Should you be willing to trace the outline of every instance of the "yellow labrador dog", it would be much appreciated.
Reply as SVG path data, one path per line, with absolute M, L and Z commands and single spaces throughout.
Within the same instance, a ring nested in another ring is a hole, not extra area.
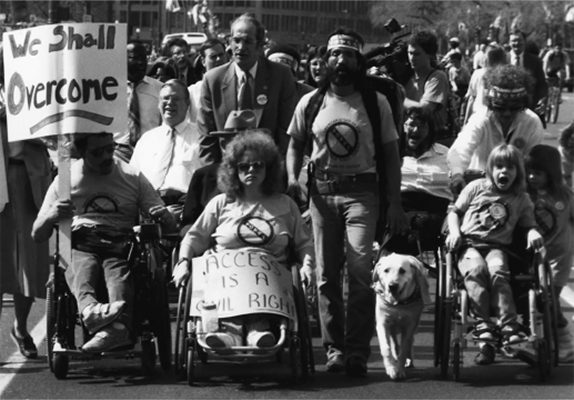
M 414 339 L 424 306 L 431 303 L 429 287 L 422 262 L 412 256 L 393 253 L 382 256 L 375 265 L 373 273 L 373 286 L 376 293 L 376 326 L 378 338 L 386 372 L 391 379 L 397 380 L 406 378 L 405 368 L 411 366 Z

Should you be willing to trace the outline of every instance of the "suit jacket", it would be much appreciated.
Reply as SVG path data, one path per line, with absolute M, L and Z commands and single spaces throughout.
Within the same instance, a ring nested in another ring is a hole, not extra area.
M 217 185 L 217 172 L 220 164 L 211 164 L 198 169 L 193 173 L 187 193 L 182 215 L 181 226 L 190 225 L 194 223 L 201 214 L 208 202 L 220 192 Z
M 269 129 L 283 156 L 286 154 L 289 138 L 286 132 L 294 112 L 297 100 L 294 80 L 290 69 L 286 66 L 260 57 L 255 79 L 254 96 L 255 112 L 257 120 L 257 127 Z M 210 131 L 223 131 L 228 114 L 237 109 L 237 81 L 234 62 L 230 62 L 207 72 L 203 79 L 201 91 L 197 121 L 200 134 L 200 155 L 202 162 L 206 165 L 219 162 L 221 158 L 221 150 L 218 138 L 209 136 Z
M 522 54 L 523 58 L 523 65 L 524 69 L 528 71 L 534 79 L 535 83 L 534 92 L 532 96 L 532 101 L 533 103 L 530 108 L 534 110 L 540 99 L 545 98 L 548 94 L 548 87 L 543 69 L 542 62 L 538 57 L 529 53 L 525 52 Z

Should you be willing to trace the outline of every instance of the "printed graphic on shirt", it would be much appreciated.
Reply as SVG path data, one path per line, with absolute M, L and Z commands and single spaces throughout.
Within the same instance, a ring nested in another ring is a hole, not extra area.
M 479 221 L 480 225 L 492 232 L 497 230 L 503 227 L 506 223 L 508 219 L 509 215 L 506 204 L 495 202 L 496 203 L 486 202 L 477 210 L 476 217 Z
M 275 233 L 272 224 L 268 221 L 258 216 L 249 215 L 240 220 L 237 226 L 236 235 L 237 239 L 246 245 L 253 246 L 263 246 L 269 243 L 273 240 Z
M 557 221 L 556 216 L 549 205 L 545 202 L 537 201 L 535 205 L 534 213 L 536 222 L 539 229 L 543 237 L 547 237 L 553 234 L 557 228 Z
M 96 193 L 88 198 L 84 204 L 84 214 L 101 214 L 118 213 L 118 203 L 117 199 L 114 199 L 110 194 L 106 193 Z
M 325 140 L 329 153 L 333 156 L 340 159 L 345 159 L 354 155 L 357 151 L 359 147 L 359 129 L 348 120 L 335 120 L 325 128 Z

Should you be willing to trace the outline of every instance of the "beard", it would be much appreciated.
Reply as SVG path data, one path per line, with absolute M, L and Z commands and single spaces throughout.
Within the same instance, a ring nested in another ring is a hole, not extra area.
M 339 66 L 341 67 L 328 68 L 326 72 L 326 80 L 336 86 L 346 86 L 354 84 L 358 81 L 360 74 L 358 70 L 351 70 L 345 66 Z

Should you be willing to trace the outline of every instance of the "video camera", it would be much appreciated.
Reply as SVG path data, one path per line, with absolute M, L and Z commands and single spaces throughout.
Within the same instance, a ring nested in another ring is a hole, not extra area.
M 367 61 L 367 68 L 375 67 L 385 67 L 386 73 L 394 80 L 403 85 L 405 85 L 408 80 L 412 75 L 413 71 L 408 60 L 406 43 L 403 39 L 411 35 L 411 30 L 405 25 L 400 25 L 395 18 L 392 18 L 385 23 L 384 27 L 391 35 L 391 41 L 369 51 L 364 54 Z

